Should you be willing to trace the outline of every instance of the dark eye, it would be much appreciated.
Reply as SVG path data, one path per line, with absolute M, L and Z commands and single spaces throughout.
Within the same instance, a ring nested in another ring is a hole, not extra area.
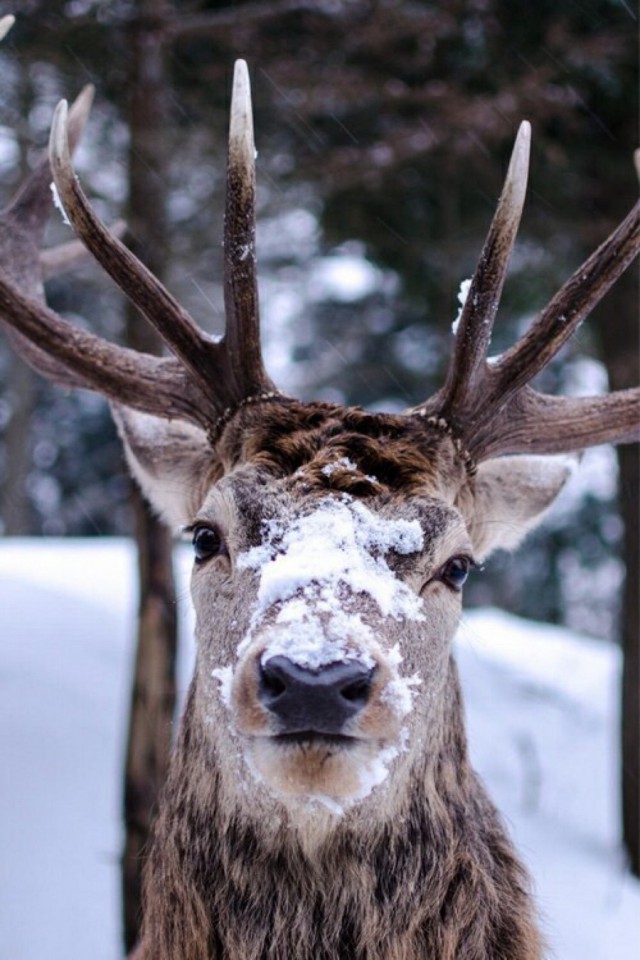
M 213 557 L 222 553 L 224 548 L 223 541 L 219 532 L 215 528 L 200 524 L 193 528 L 192 542 L 194 549 L 196 563 L 200 564 Z
M 441 581 L 454 590 L 459 591 L 462 587 L 467 579 L 470 571 L 473 565 L 471 558 L 467 556 L 455 556 L 448 560 L 442 569 L 438 577 Z

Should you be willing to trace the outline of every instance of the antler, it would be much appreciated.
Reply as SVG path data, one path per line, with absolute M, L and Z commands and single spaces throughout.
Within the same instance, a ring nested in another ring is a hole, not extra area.
M 70 158 L 70 142 L 77 138 L 86 116 L 88 95 L 82 94 L 68 117 L 64 101 L 57 108 L 51 132 L 50 165 L 62 205 L 83 243 L 161 335 L 174 357 L 162 359 L 120 348 L 67 323 L 43 305 L 36 240 L 41 236 L 48 204 L 49 164 L 41 164 L 3 216 L 8 279 L 0 279 L 0 308 L 27 360 L 40 372 L 63 383 L 95 389 L 111 399 L 163 417 L 183 417 L 205 428 L 214 443 L 222 425 L 242 404 L 278 394 L 264 368 L 260 350 L 255 251 L 255 183 L 253 129 L 248 70 L 243 60 L 235 66 L 231 113 L 224 239 L 226 331 L 222 341 L 213 343 L 171 295 L 95 215 L 74 174 Z M 640 250 L 640 204 L 569 280 L 525 334 L 510 350 L 492 362 L 487 357 L 492 329 L 523 206 L 526 189 L 530 139 L 529 123 L 523 123 L 518 134 L 503 191 L 462 311 L 452 360 L 443 389 L 420 407 L 410 411 L 450 430 L 471 457 L 480 460 L 502 453 L 570 451 L 606 441 L 628 442 L 640 435 L 640 390 L 619 391 L 604 398 L 555 398 L 534 391 L 528 383 L 548 363 Z
M 64 100 L 55 111 L 50 140 L 50 167 L 62 207 L 83 243 L 160 334 L 175 358 L 161 359 L 116 346 L 75 327 L 23 293 L 34 294 L 27 281 L 10 269 L 13 281 L 0 279 L 0 307 L 4 319 L 39 349 L 20 347 L 27 360 L 42 373 L 65 384 L 95 389 L 111 399 L 160 416 L 186 418 L 213 433 L 221 417 L 255 396 L 276 392 L 264 369 L 260 351 L 255 252 L 255 185 L 253 132 L 248 71 L 245 61 L 236 62 L 231 111 L 227 198 L 224 239 L 225 255 L 225 301 L 228 325 L 222 341 L 214 343 L 151 273 L 100 221 L 83 193 L 71 165 L 70 134 L 73 129 Z M 8 240 L 17 217 L 14 203 L 5 213 Z M 24 188 L 38 194 L 42 206 L 42 172 L 34 187 L 35 173 Z M 15 250 L 8 258 L 16 263 Z
M 8 14 L 0 17 L 0 41 L 4 38 L 15 22 L 15 16 Z
M 460 317 L 454 350 L 444 387 L 423 405 L 408 412 L 445 423 L 474 459 L 480 460 L 503 453 L 554 453 L 571 451 L 606 442 L 623 443 L 640 439 L 640 389 L 619 391 L 604 397 L 574 398 L 553 397 L 535 391 L 527 384 L 547 365 L 640 251 L 640 203 L 636 204 L 624 221 L 570 278 L 515 345 L 494 361 L 487 358 L 491 334 L 509 259 L 520 220 L 526 188 L 530 134 L 529 124 L 524 122 L 518 132 L 503 191 Z

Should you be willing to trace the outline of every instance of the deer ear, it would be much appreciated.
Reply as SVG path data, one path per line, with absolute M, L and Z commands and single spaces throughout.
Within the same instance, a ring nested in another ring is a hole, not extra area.
M 564 456 L 560 457 L 538 456 L 513 456 L 493 459 L 480 464 L 476 478 L 475 499 L 470 529 L 470 536 L 478 559 L 483 559 L 496 549 L 513 550 L 528 532 L 537 526 L 577 466 L 577 459 Z
M 147 499 L 162 518 L 172 527 L 179 527 L 191 522 L 202 504 L 211 485 L 219 477 L 220 467 L 204 431 L 185 421 L 163 419 L 112 403 L 111 408 L 119 433 L 124 444 L 128 465 Z

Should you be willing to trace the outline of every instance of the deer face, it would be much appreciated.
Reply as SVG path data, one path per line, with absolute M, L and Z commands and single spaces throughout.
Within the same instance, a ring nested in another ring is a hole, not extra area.
M 310 428 L 302 421 L 309 408 L 298 404 L 293 411 L 263 410 L 259 430 L 246 422 L 232 429 L 221 455 L 229 472 L 210 487 L 188 519 L 195 553 L 192 586 L 199 653 L 195 686 L 197 710 L 214 749 L 224 755 L 227 775 L 245 800 L 263 792 L 294 809 L 319 803 L 336 813 L 393 789 L 417 766 L 437 757 L 446 722 L 451 640 L 460 616 L 462 586 L 472 566 L 497 542 L 509 547 L 549 503 L 567 475 L 567 466 L 529 458 L 503 459 L 495 476 L 484 466 L 472 480 L 448 438 L 417 436 L 411 419 L 330 409 Z M 163 464 L 156 445 L 151 451 L 142 442 L 151 433 L 127 413 L 121 425 L 131 464 L 152 499 L 177 519 L 176 510 L 191 509 L 198 480 L 188 483 L 188 458 Z M 176 495 L 179 469 L 183 502 Z
M 215 706 L 216 724 L 226 722 L 251 773 L 281 797 L 320 798 L 331 804 L 361 799 L 386 777 L 389 764 L 408 750 L 408 716 L 414 713 L 425 730 L 438 721 L 434 691 L 442 687 L 446 673 L 448 643 L 459 617 L 460 588 L 472 561 L 472 547 L 460 513 L 436 499 L 426 497 L 403 503 L 381 497 L 363 500 L 346 493 L 329 493 L 301 502 L 277 482 L 261 481 L 253 469 L 221 481 L 200 510 L 194 528 L 196 558 L 192 582 L 202 660 L 198 675 L 205 701 Z

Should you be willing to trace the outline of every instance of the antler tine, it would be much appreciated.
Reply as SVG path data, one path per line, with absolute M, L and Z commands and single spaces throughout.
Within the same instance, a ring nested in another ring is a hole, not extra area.
M 78 235 L 105 270 L 158 331 L 171 350 L 191 371 L 197 380 L 204 384 L 207 380 L 205 357 L 210 346 L 193 320 L 164 287 L 147 269 L 104 225 L 93 211 L 77 180 L 71 164 L 67 128 L 67 101 L 61 101 L 55 110 L 50 137 L 50 159 L 52 174 L 64 209 Z
M 453 356 L 444 387 L 426 402 L 408 412 L 452 433 L 471 462 L 506 453 L 555 453 L 576 450 L 606 442 L 625 443 L 640 439 L 640 389 L 619 391 L 604 397 L 574 398 L 546 396 L 530 388 L 529 381 L 546 366 L 640 251 L 640 201 L 610 236 L 569 279 L 518 342 L 493 362 L 487 363 L 486 354 L 499 297 L 521 213 L 526 185 L 529 147 L 529 124 L 521 125 L 500 202 L 462 313 Z
M 73 154 L 87 124 L 93 104 L 95 93 L 95 87 L 91 84 L 87 84 L 80 92 L 71 105 L 68 112 L 68 136 L 70 153 Z
M 495 366 L 495 380 L 489 403 L 504 402 L 545 367 L 602 298 L 640 251 L 640 200 L 620 225 L 582 265 L 562 287 L 520 340 L 500 357 Z
M 547 453 L 575 450 L 605 442 L 625 443 L 640 438 L 640 390 L 619 391 L 604 397 L 581 398 L 549 397 L 534 390 L 528 385 L 530 380 L 544 368 L 640 251 L 640 201 L 620 225 L 569 279 L 521 339 L 485 370 L 485 375 L 460 424 L 456 424 L 461 438 L 472 458 L 482 459 L 502 453 L 540 452 Z
M 228 333 L 221 343 L 212 343 L 162 285 L 94 214 L 75 176 L 70 160 L 70 142 L 76 143 L 89 110 L 92 90 L 84 90 L 69 116 L 66 101 L 58 104 L 51 129 L 49 160 L 42 163 L 5 214 L 5 230 L 0 240 L 8 250 L 7 262 L 16 266 L 0 284 L 0 306 L 17 347 L 35 369 L 60 383 L 96 390 L 109 398 L 164 418 L 180 417 L 204 427 L 214 443 L 222 425 L 244 402 L 277 392 L 265 372 L 260 355 L 254 246 L 254 207 L 253 140 L 247 69 L 245 63 L 237 66 L 230 146 L 229 185 L 225 234 L 227 303 L 230 319 Z M 41 305 L 40 266 L 56 268 L 78 255 L 77 244 L 67 245 L 51 255 L 39 255 L 36 243 L 43 220 L 41 211 L 50 206 L 49 179 L 52 174 L 60 202 L 83 243 L 161 335 L 176 357 L 161 360 L 117 347 L 72 326 Z
M 49 158 L 45 156 L 2 214 L 3 232 L 0 236 L 0 245 L 5 248 L 9 275 L 26 291 L 37 299 L 29 300 L 9 281 L 0 276 L 0 313 L 11 330 L 13 341 L 25 358 L 37 371 L 63 385 L 97 390 L 112 400 L 164 417 L 182 417 L 210 429 L 216 418 L 206 417 L 207 406 L 196 389 L 186 382 L 183 369 L 179 361 L 161 359 L 116 346 L 63 320 L 44 305 L 41 280 L 37 269 L 38 263 L 45 271 L 58 272 L 83 257 L 76 241 L 40 255 L 37 250 L 50 208 L 51 198 L 48 188 L 51 177 Z M 70 151 L 74 149 L 86 124 L 93 100 L 94 88 L 89 85 L 83 89 L 70 109 L 68 126 L 62 138 L 59 129 L 56 139 L 64 164 L 64 172 L 71 170 Z M 0 18 L 0 41 L 14 24 L 15 17 L 8 15 Z M 122 232 L 124 224 L 117 224 L 113 233 Z M 66 103 L 62 111 L 66 127 Z
M 233 376 L 243 385 L 245 396 L 276 389 L 265 372 L 261 355 L 255 245 L 255 152 L 249 71 L 245 60 L 235 62 L 230 121 L 224 237 L 224 279 L 226 330 L 224 339 Z
M 43 279 L 62 270 L 61 255 L 69 262 L 69 250 L 63 247 L 42 253 L 39 248 L 52 204 L 50 187 L 51 173 L 48 159 L 45 155 L 20 187 L 10 203 L 0 216 L 0 244 L 3 266 L 7 276 L 23 294 L 39 302 L 44 302 Z M 46 377 L 66 386 L 86 386 L 82 378 L 37 347 L 11 326 L 9 320 L 7 332 L 17 350 L 32 367 Z M 93 99 L 94 87 L 87 85 L 72 104 L 70 112 L 70 139 L 72 150 L 77 144 L 88 119 Z M 76 262 L 83 257 L 76 248 L 74 258 Z
M 260 354 L 255 273 L 253 206 L 254 185 L 244 174 L 247 165 L 248 141 L 253 144 L 241 115 L 251 117 L 250 103 L 247 107 L 248 86 L 244 85 L 247 93 L 235 98 L 242 106 L 230 147 L 230 184 L 225 233 L 226 257 L 229 294 L 225 298 L 229 313 L 228 330 L 222 343 L 214 344 L 204 336 L 195 322 L 166 289 L 126 247 L 111 234 L 93 211 L 76 178 L 70 160 L 67 127 L 67 107 L 64 100 L 59 104 L 54 115 L 50 140 L 50 159 L 52 172 L 62 205 L 78 235 L 105 270 L 158 331 L 167 345 L 188 369 L 206 397 L 209 410 L 215 418 L 252 395 L 274 389 L 263 368 Z
M 10 14 L 4 16 L 0 18 L 0 40 L 4 39 L 6 35 L 15 23 L 15 16 Z
M 23 297 L 11 283 L 0 277 L 0 312 L 4 321 L 20 334 L 21 339 L 28 338 L 33 352 L 29 351 L 27 357 L 33 366 L 53 379 L 66 385 L 96 390 L 110 399 L 165 418 L 181 417 L 209 428 L 214 418 L 203 415 L 203 398 L 196 389 L 190 389 L 179 361 L 175 359 L 159 358 L 114 345 L 64 320 L 44 305 Z
M 505 453 L 515 454 L 526 453 L 550 454 L 577 451 L 603 443 L 623 444 L 640 441 L 640 388 L 632 388 L 601 396 L 572 398 L 542 394 L 526 386 L 498 414 L 493 422 L 481 424 L 469 442 L 469 451 L 480 459 L 485 459 Z
M 184 370 L 178 360 L 162 360 L 116 346 L 67 322 L 45 306 L 41 279 L 42 273 L 58 272 L 84 256 L 77 240 L 41 254 L 38 246 L 51 206 L 49 158 L 45 156 L 28 178 L 0 218 L 0 244 L 6 277 L 0 277 L 0 315 L 16 348 L 36 371 L 62 385 L 96 390 L 113 400 L 123 402 L 143 411 L 166 417 L 180 416 L 207 428 L 217 419 L 197 389 L 186 382 Z M 89 115 L 93 97 L 93 88 L 87 85 L 76 99 L 69 113 L 69 142 L 66 149 L 75 148 Z M 124 224 L 117 224 L 111 229 L 120 233 Z
M 51 193 L 49 187 L 51 180 L 51 172 L 48 157 L 46 153 L 20 187 L 2 215 L 12 219 L 25 234 L 29 236 L 34 244 L 39 246 L 50 214 L 51 206 Z M 69 112 L 69 133 L 70 151 L 74 150 L 81 136 L 89 116 L 94 96 L 94 86 L 86 85 L 73 103 Z
M 518 131 L 497 209 L 492 222 L 461 313 L 455 340 L 454 352 L 443 390 L 440 396 L 442 402 L 441 411 L 444 417 L 455 416 L 456 411 L 464 408 L 469 397 L 477 390 L 478 382 L 484 375 L 486 357 L 510 257 L 520 222 L 527 188 L 531 135 L 531 126 L 523 120 Z

